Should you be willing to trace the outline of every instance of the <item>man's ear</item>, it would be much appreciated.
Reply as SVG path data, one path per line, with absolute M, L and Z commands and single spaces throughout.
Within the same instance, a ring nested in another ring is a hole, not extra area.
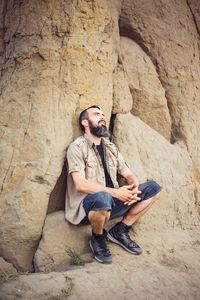
M 85 119 L 84 120 L 83 119 L 81 123 L 84 127 L 88 127 L 88 121 L 89 120 Z

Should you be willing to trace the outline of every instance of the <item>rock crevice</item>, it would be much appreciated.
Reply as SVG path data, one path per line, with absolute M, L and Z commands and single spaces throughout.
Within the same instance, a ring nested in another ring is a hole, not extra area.
M 200 26 L 199 28 L 200 24 L 200 19 L 198 20 L 197 21 L 196 15 L 193 11 L 193 8 L 191 4 L 194 2 L 194 4 L 196 4 L 197 4 L 197 12 L 198 14 L 200 9 L 200 5 L 199 4 L 199 8 L 197 2 L 195 3 L 196 2 L 194 1 L 186 0 L 188 7 L 193 18 L 194 23 L 196 28 L 196 30 L 200 38 Z

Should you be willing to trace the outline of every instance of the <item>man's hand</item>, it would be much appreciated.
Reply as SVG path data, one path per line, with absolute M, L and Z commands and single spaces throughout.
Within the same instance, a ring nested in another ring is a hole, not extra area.
M 138 190 L 138 184 L 137 187 L 134 183 L 133 186 L 133 187 L 131 191 L 132 191 L 133 195 L 130 200 L 124 203 L 125 204 L 130 205 L 140 200 L 141 200 L 141 198 L 137 196 L 142 193 L 141 192 L 141 191 Z
M 74 172 L 73 171 L 72 176 L 75 186 L 78 191 L 83 193 L 90 194 L 97 192 L 105 191 L 109 193 L 114 197 L 120 200 L 126 205 L 130 205 L 135 202 L 136 202 L 141 199 L 137 196 L 142 192 L 138 191 L 138 186 L 137 186 L 133 183 L 134 184 L 125 185 L 119 188 L 111 188 L 102 186 L 99 184 L 86 179 L 84 175 L 85 174 L 83 174 L 79 172 Z
M 125 185 L 115 190 L 115 197 L 122 201 L 126 205 L 130 205 L 135 202 L 136 202 L 141 199 L 138 196 L 138 194 L 142 193 L 137 189 L 139 188 L 134 185 L 134 184 L 129 184 L 131 185 Z

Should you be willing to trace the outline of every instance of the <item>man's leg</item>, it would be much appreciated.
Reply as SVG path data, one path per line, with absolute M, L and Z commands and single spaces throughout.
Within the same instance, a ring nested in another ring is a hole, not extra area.
M 103 210 L 99 211 L 89 211 L 88 216 L 88 218 L 90 222 L 92 229 L 92 231 L 96 234 L 103 234 L 103 230 L 105 225 L 109 219 L 110 213 L 108 210 Z
M 107 246 L 107 233 L 104 228 L 105 223 L 108 221 L 112 207 L 114 202 L 111 195 L 105 192 L 100 192 L 87 196 L 83 201 L 83 206 L 87 215 L 87 216 L 92 228 L 92 234 L 91 238 L 89 242 L 90 247 L 94 255 L 94 257 L 98 262 L 105 263 L 112 263 L 112 257 L 110 252 Z
M 142 201 L 140 201 L 132 206 L 124 215 L 122 222 L 117 223 L 116 225 L 109 230 L 108 235 L 109 240 L 121 246 L 126 250 L 134 254 L 142 254 L 142 249 L 130 238 L 129 233 L 131 227 L 140 217 L 146 213 L 153 204 L 158 198 L 160 193 L 161 188 L 155 181 L 151 181 L 145 183 L 141 185 L 141 196 L 140 196 Z M 113 209 L 113 216 L 119 216 L 119 208 L 116 215 L 115 214 Z M 121 210 L 125 210 L 122 207 Z
M 138 203 L 129 210 L 127 214 L 123 219 L 122 222 L 127 225 L 130 226 L 134 224 L 138 219 L 146 213 L 153 204 L 159 197 L 160 193 L 159 193 L 153 197 L 149 199 Z

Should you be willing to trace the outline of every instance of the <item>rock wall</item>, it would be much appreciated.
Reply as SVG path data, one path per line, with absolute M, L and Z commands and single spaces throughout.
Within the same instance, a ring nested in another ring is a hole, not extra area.
M 33 257 L 41 237 L 46 214 L 63 208 L 64 198 L 63 185 L 65 173 L 59 178 L 63 167 L 66 147 L 79 133 L 77 122 L 77 116 L 81 110 L 94 103 L 101 106 L 111 124 L 114 140 L 141 181 L 153 177 L 163 185 L 163 192 L 160 203 L 141 222 L 143 226 L 150 223 L 151 228 L 162 226 L 179 226 L 193 229 L 199 226 L 200 182 L 199 146 L 200 70 L 199 48 L 200 26 L 200 5 L 198 0 L 178 1 L 151 0 L 147 1 L 129 0 L 125 1 L 87 0 L 74 1 L 2 0 L 0 6 L 0 68 L 1 76 L 0 87 L 1 125 L 1 156 L 0 255 L 20 270 L 33 270 Z
M 105 1 L 94 2 L 82 1 L 62 1 L 5 1 L 0 15 L 4 17 L 3 30 L 4 49 L 1 59 L 1 157 L 3 158 L 1 166 L 1 224 L 0 228 L 1 240 L 0 253 L 6 260 L 12 261 L 17 268 L 32 270 L 32 258 L 40 238 L 46 214 L 50 194 L 62 169 L 66 148 L 75 133 L 74 124 L 76 112 L 92 103 L 102 104 L 109 119 L 112 106 L 112 66 L 111 62 L 112 46 L 110 39 L 111 18 Z M 15 251 L 20 246 L 20 251 Z
M 128 1 L 123 4 L 119 23 L 120 31 L 120 35 L 125 36 L 132 40 L 136 41 L 147 54 L 155 66 L 160 82 L 164 89 L 172 125 L 171 128 L 171 143 L 183 140 L 193 161 L 193 166 L 192 173 L 194 177 L 196 202 L 199 202 L 199 151 L 200 143 L 199 145 L 200 135 L 198 130 L 200 123 L 198 113 L 200 106 L 200 96 L 199 92 L 200 84 L 199 74 L 200 70 L 199 65 L 199 39 L 200 33 L 199 28 L 200 16 L 199 12 L 200 6 L 199 1 L 167 1 L 148 1 L 148 4 L 144 1 Z

